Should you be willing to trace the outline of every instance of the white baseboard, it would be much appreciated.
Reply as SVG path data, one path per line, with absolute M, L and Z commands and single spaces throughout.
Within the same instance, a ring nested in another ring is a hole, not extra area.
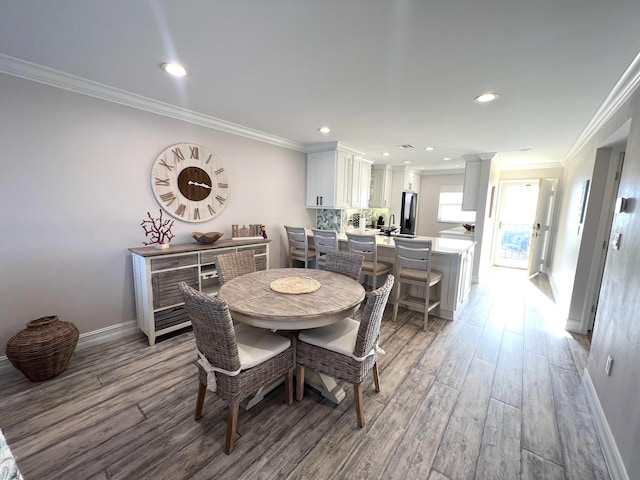
M 549 271 L 547 271 L 547 276 L 553 295 L 556 300 L 557 301 L 560 297 L 558 289 L 554 279 L 553 273 Z
M 597 393 L 591 379 L 587 369 L 585 368 L 582 380 L 588 404 L 594 419 L 595 427 L 612 480 L 630 480 L 613 436 L 598 398 Z
M 137 322 L 134 320 L 132 321 L 110 326 L 97 330 L 81 334 L 80 333 L 76 350 L 80 350 L 86 348 L 99 344 L 104 343 L 131 335 L 138 331 Z M 0 371 L 13 367 L 6 356 L 0 356 Z
M 80 334 L 76 350 L 80 350 L 86 348 L 99 344 L 104 343 L 131 335 L 138 331 L 137 323 L 134 319 L 133 321 L 123 323 L 107 327 L 87 333 Z
M 578 320 L 567 319 L 565 326 L 565 329 L 568 331 L 580 334 L 586 334 L 586 332 L 582 331 L 582 322 Z

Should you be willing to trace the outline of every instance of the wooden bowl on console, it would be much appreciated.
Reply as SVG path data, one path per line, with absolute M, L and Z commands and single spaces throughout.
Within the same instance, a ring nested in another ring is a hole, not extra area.
M 222 237 L 224 235 L 219 232 L 209 232 L 205 233 L 197 232 L 192 232 L 192 236 L 195 240 L 201 244 L 212 244 Z

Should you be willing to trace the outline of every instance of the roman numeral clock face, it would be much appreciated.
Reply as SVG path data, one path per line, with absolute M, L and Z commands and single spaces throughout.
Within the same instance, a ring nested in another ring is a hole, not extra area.
M 161 153 L 154 162 L 151 174 L 152 188 L 155 196 L 160 204 L 168 213 L 177 218 L 189 222 L 203 222 L 211 219 L 218 215 L 224 208 L 229 197 L 229 186 L 226 168 L 221 160 L 214 154 L 200 145 L 185 143 L 171 146 Z

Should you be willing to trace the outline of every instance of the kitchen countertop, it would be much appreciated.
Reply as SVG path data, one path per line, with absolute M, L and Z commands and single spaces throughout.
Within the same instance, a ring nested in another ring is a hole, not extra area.
M 455 227 L 448 229 L 443 230 L 439 232 L 442 235 L 447 235 L 445 234 L 453 235 L 469 237 L 471 239 L 473 239 L 475 234 L 474 231 L 467 231 L 464 227 L 460 226 L 461 227 Z
M 433 252 L 442 254 L 457 255 L 462 253 L 473 247 L 476 242 L 471 240 L 421 236 L 416 236 L 412 239 L 421 240 L 432 240 Z M 375 234 L 378 247 L 395 249 L 394 236 L 379 235 L 379 229 L 367 229 L 364 234 Z M 338 235 L 339 241 L 346 242 L 347 238 L 346 234 L 342 233 Z M 307 229 L 307 235 L 312 237 L 314 233 L 309 229 Z

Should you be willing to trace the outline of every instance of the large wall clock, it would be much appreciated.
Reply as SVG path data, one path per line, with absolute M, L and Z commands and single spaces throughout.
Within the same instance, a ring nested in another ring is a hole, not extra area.
M 189 222 L 203 222 L 211 219 L 218 215 L 224 209 L 229 197 L 229 187 L 227 171 L 222 161 L 213 153 L 200 145 L 188 143 L 181 143 L 172 146 L 163 151 L 154 162 L 151 174 L 152 189 L 157 200 L 168 213 L 177 218 Z

